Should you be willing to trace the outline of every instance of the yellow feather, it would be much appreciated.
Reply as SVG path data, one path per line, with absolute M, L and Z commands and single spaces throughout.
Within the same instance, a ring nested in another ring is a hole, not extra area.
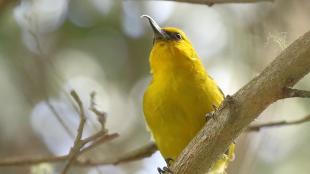
M 178 33 L 182 36 L 180 40 L 155 40 L 150 56 L 150 61 L 151 71 L 153 78 L 144 94 L 143 107 L 146 121 L 149 128 L 161 153 L 165 159 L 171 159 L 175 160 L 182 151 L 196 134 L 203 126 L 206 122 L 205 115 L 220 105 L 224 98 L 222 93 L 212 78 L 208 75 L 190 42 L 187 38 L 183 31 L 175 28 L 164 28 L 163 30 L 168 33 Z M 223 154 L 217 162 L 213 166 L 208 174 L 220 174 L 224 173 L 228 163 L 232 158 L 234 145 L 231 146 L 229 155 Z

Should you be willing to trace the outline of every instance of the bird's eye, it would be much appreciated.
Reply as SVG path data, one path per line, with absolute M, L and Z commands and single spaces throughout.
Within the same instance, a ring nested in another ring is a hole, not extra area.
M 181 34 L 177 33 L 176 32 L 175 36 L 177 40 L 181 40 L 182 38 Z

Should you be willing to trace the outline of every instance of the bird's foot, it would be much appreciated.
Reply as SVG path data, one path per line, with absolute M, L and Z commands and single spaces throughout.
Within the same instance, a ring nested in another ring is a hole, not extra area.
M 205 117 L 207 123 L 210 119 L 214 119 L 215 121 L 215 116 L 214 118 L 215 113 L 218 109 L 213 103 L 212 108 L 213 106 L 213 111 L 212 111 L 208 113 L 207 113 Z
M 167 167 L 163 167 L 162 169 L 158 167 L 157 169 L 159 173 L 160 174 L 173 174 L 173 172 Z
M 174 161 L 172 158 L 166 158 L 165 160 L 168 167 L 170 167 Z
M 214 117 L 214 111 L 210 111 L 212 112 L 207 113 L 205 117 L 206 122 L 207 122 L 212 119 L 216 119 Z

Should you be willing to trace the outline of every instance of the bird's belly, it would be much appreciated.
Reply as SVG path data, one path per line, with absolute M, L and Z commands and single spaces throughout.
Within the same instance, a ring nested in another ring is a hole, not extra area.
M 152 120 L 149 126 L 154 137 L 158 147 L 165 159 L 169 158 L 176 159 L 177 157 L 187 145 L 190 141 L 202 127 L 206 121 L 204 117 L 208 109 L 205 105 L 199 104 L 194 105 L 188 103 L 195 103 L 198 101 L 188 101 L 189 99 L 187 96 L 187 100 L 182 100 L 182 97 L 179 96 L 177 101 L 173 97 L 161 99 L 163 101 L 156 103 L 159 104 L 155 108 L 152 113 Z
M 191 140 L 203 126 L 206 122 L 205 118 L 205 114 L 213 110 L 213 105 L 218 107 L 223 99 L 222 95 L 215 83 L 212 80 L 208 80 L 204 78 L 192 77 L 190 82 L 173 78 L 155 82 L 149 86 L 145 94 L 143 103 L 145 118 L 157 145 L 162 155 L 166 158 L 176 159 L 178 156 Z
M 176 125 L 174 121 L 168 121 L 164 123 L 162 123 L 158 129 L 152 129 L 152 131 L 154 138 L 155 138 L 160 151 L 164 157 L 166 159 L 170 158 L 175 160 L 182 151 L 201 128 L 202 127 L 204 122 L 203 121 L 199 123 L 197 121 L 196 123 L 192 122 L 184 117 L 183 116 L 179 115 L 179 120 Z M 183 117 L 183 120 L 181 120 L 182 118 Z

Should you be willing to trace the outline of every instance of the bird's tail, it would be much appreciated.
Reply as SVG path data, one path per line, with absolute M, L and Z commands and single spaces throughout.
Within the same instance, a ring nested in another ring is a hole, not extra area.
M 234 152 L 235 150 L 235 145 L 233 142 L 229 147 L 229 148 L 226 153 L 222 154 L 219 160 L 215 162 L 210 170 L 207 174 L 226 174 L 226 168 L 228 167 L 229 163 L 230 162 L 234 160 L 235 156 Z

